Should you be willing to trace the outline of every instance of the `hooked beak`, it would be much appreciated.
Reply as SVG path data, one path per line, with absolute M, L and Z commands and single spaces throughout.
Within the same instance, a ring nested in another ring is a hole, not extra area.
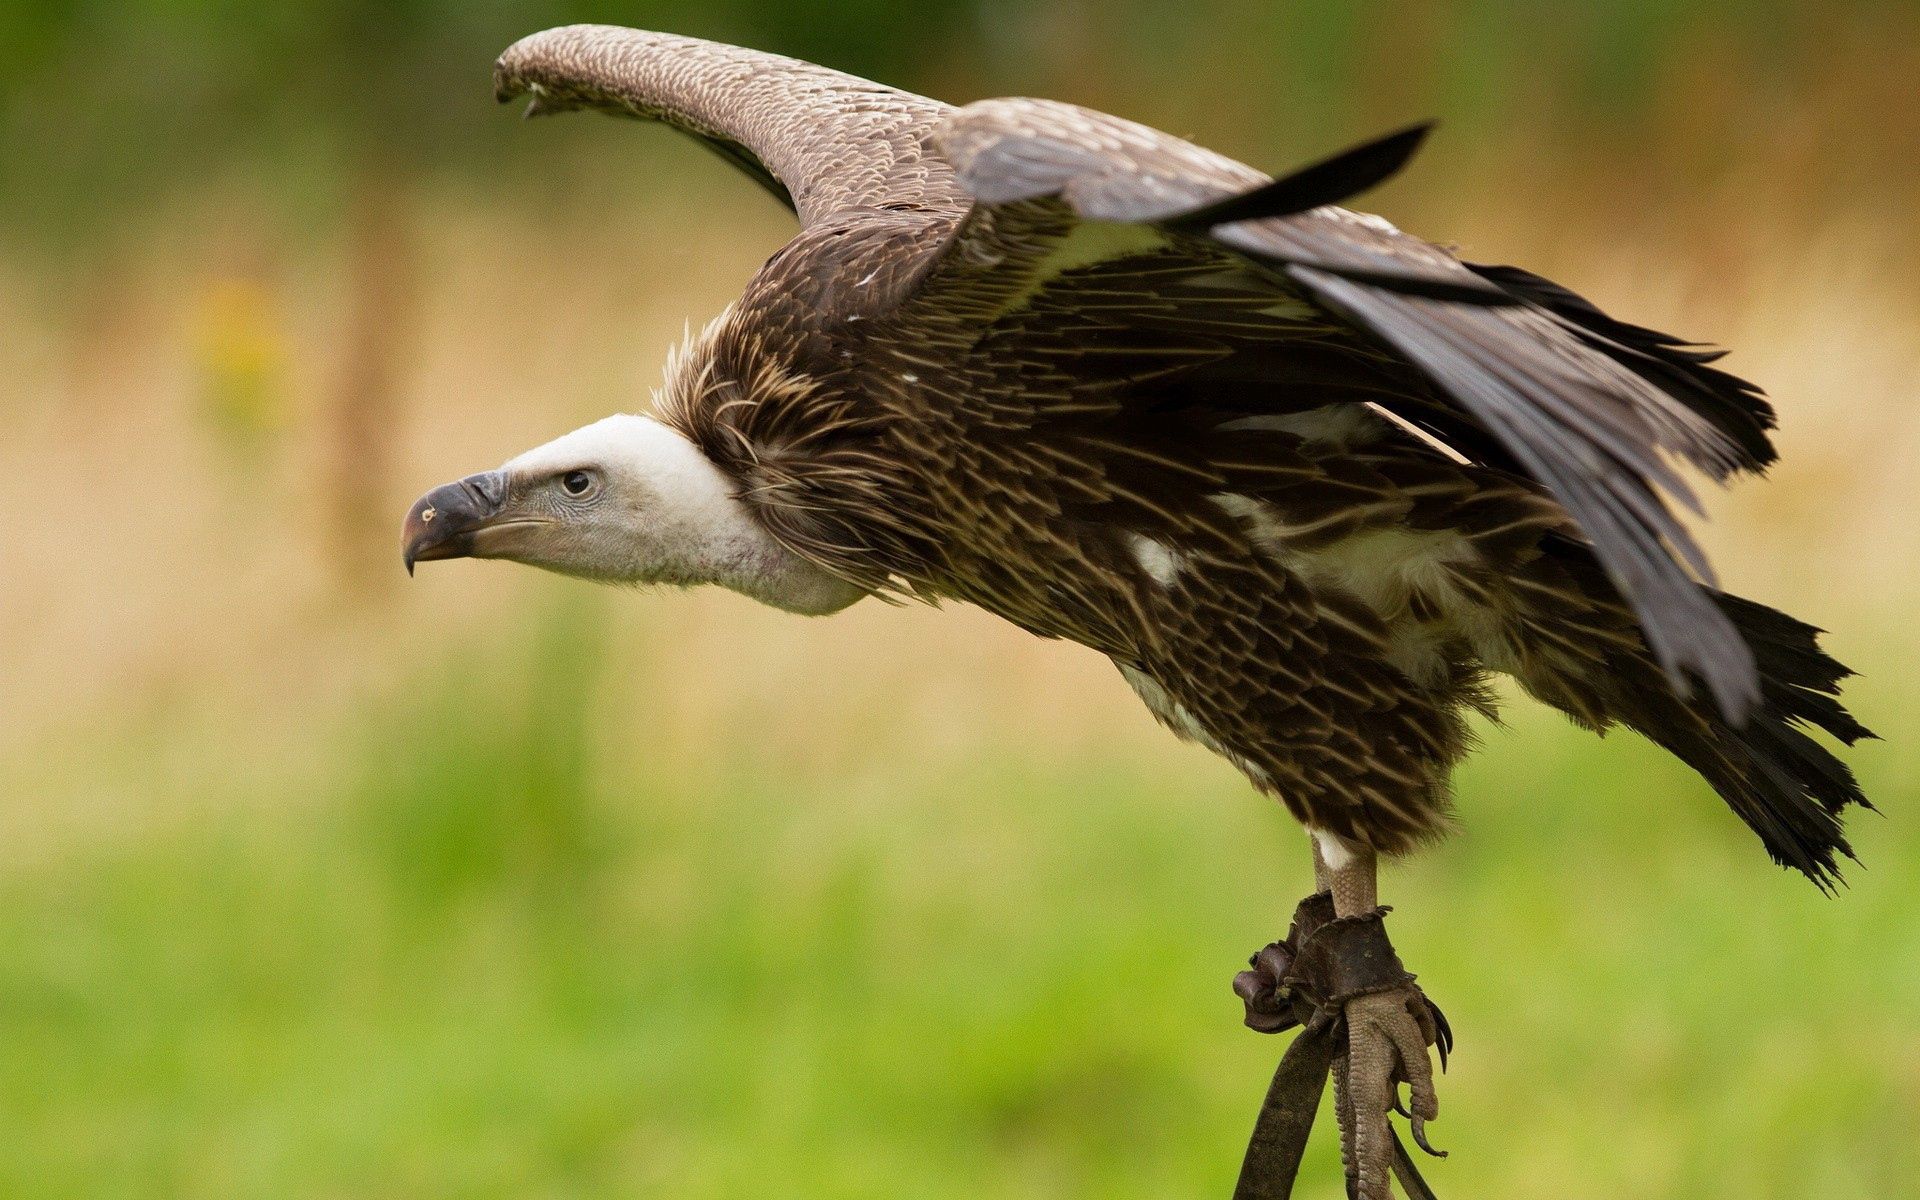
M 466 557 L 473 554 L 475 534 L 486 528 L 503 510 L 508 492 L 506 475 L 500 471 L 478 473 L 434 489 L 416 501 L 407 514 L 403 530 L 403 561 L 410 576 L 416 562 Z

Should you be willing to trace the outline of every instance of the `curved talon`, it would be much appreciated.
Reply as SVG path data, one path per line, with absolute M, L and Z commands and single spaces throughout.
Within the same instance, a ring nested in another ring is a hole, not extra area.
M 1448 1158 L 1448 1152 L 1432 1147 L 1426 1138 L 1424 1130 L 1425 1122 L 1421 1117 L 1414 1115 L 1409 1117 L 1412 1138 L 1416 1144 L 1424 1153 L 1436 1158 Z
M 1442 1010 L 1423 995 L 1424 1007 L 1434 1026 L 1434 1035 L 1432 1042 L 1437 1052 L 1442 1073 L 1446 1073 L 1449 1056 L 1454 1047 L 1455 1041 L 1453 1031 Z

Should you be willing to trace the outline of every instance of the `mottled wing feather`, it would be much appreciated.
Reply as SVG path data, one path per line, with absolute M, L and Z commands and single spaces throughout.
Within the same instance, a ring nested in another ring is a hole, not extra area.
M 698 138 L 791 204 L 804 225 L 850 207 L 916 206 L 934 210 L 961 210 L 970 202 L 956 187 L 948 161 L 929 149 L 929 132 L 950 110 L 946 104 L 795 59 L 698 39 L 610 26 L 576 25 L 547 30 L 514 43 L 495 64 L 495 92 L 502 101 L 531 94 L 537 113 L 589 108 L 666 123 Z
M 1698 675 L 1729 719 L 1740 720 L 1759 696 L 1752 653 L 1694 574 L 1711 582 L 1705 558 L 1667 507 L 1662 493 L 1697 507 L 1686 487 L 1660 456 L 1671 452 L 1718 476 L 1754 464 L 1754 457 L 1710 417 L 1662 387 L 1658 374 L 1633 370 L 1534 301 L 1500 308 L 1438 299 L 1392 283 L 1398 277 L 1485 281 L 1446 251 L 1401 233 L 1382 220 L 1329 207 L 1297 215 L 1214 227 L 1210 239 L 1270 272 L 1277 295 L 1305 296 L 1374 337 L 1421 371 L 1469 422 L 1490 433 L 1524 470 L 1552 492 L 1586 534 L 1614 582 L 1630 600 L 1654 651 L 1678 691 Z M 1057 198 L 1083 223 L 1145 227 L 1269 182 L 1259 171 L 1144 126 L 1057 102 L 1017 99 L 984 101 L 954 111 L 934 134 L 964 188 L 982 203 L 959 230 L 949 254 L 974 255 L 999 232 L 994 218 Z

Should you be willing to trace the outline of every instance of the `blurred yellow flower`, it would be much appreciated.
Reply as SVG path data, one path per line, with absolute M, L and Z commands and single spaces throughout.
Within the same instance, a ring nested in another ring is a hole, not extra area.
M 209 280 L 195 299 L 194 356 L 202 413 L 217 435 L 232 442 L 250 444 L 284 427 L 291 418 L 287 383 L 290 349 L 271 290 L 258 278 L 233 276 Z

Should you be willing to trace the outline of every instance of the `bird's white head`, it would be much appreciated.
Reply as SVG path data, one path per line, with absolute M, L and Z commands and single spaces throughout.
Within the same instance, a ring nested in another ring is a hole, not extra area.
M 591 424 L 514 458 L 499 469 L 467 477 L 428 492 L 409 510 L 403 534 L 403 555 L 410 573 L 415 562 L 465 557 L 507 559 L 582 578 L 611 583 L 719 584 L 788 611 L 820 615 L 846 607 L 866 593 L 787 549 L 757 521 L 727 476 L 679 431 L 651 416 L 616 415 Z

